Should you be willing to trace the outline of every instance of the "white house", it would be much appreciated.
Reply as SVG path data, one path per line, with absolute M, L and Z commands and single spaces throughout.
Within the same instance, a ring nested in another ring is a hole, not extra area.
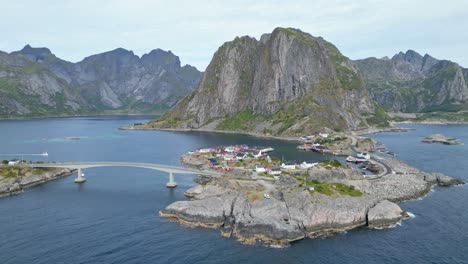
M 327 133 L 319 133 L 319 136 L 323 138 L 328 138 L 329 134 Z
M 255 171 L 258 173 L 262 173 L 266 172 L 266 170 L 264 166 L 262 165 L 256 165 L 256 167 Z
M 318 163 L 317 162 L 313 163 L 308 163 L 304 161 L 304 162 L 300 164 L 300 166 L 302 169 L 306 169 L 316 166 Z
M 234 155 L 230 154 L 227 154 L 223 156 L 223 159 L 227 161 L 230 161 L 235 159 Z
M 266 172 L 270 175 L 279 175 L 281 174 L 281 170 L 278 168 L 273 168 L 267 171 L 269 172 Z
M 358 158 L 362 158 L 368 160 L 370 159 L 370 155 L 367 153 L 358 153 L 357 156 Z
M 235 159 L 238 160 L 243 160 L 248 156 L 244 153 L 237 153 Z
M 18 159 L 12 159 L 14 160 L 10 160 L 8 163 L 9 166 L 14 166 L 19 164 L 20 162 L 20 160 Z
M 200 153 L 210 153 L 214 151 L 212 148 L 200 148 L 202 149 L 197 149 L 197 152 Z
M 282 163 L 280 167 L 282 168 L 280 169 L 288 170 L 292 170 L 296 169 L 296 164 L 292 162 L 287 162 L 289 163 L 284 164 L 286 163 Z
M 235 151 L 235 148 L 232 146 L 228 146 L 230 147 L 227 147 L 223 150 L 226 152 L 227 152 L 231 153 Z

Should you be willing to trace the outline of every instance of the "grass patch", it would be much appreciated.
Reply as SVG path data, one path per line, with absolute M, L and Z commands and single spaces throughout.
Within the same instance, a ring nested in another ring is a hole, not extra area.
M 315 191 L 322 194 L 327 195 L 339 194 L 340 195 L 346 195 L 354 197 L 359 197 L 363 195 L 364 194 L 360 191 L 354 188 L 354 186 L 350 186 L 340 183 L 319 182 L 319 181 L 314 180 L 312 181 L 307 181 L 307 187 L 313 186 Z
M 385 110 L 382 106 L 376 104 L 375 107 L 374 113 L 371 114 L 371 117 L 370 117 L 366 119 L 369 124 L 372 125 L 379 127 L 387 127 L 389 126 L 389 122 L 388 121 L 390 118 L 387 114 Z
M 20 168 L 16 167 L 5 167 L 1 168 L 0 176 L 7 178 L 16 178 L 20 173 Z
M 326 160 L 320 163 L 324 166 L 330 166 L 334 168 L 338 168 L 344 166 L 337 160 Z
M 254 125 L 250 123 L 259 120 L 263 120 L 264 118 L 262 116 L 254 114 L 251 110 L 245 110 L 231 116 L 226 117 L 216 128 L 216 129 L 221 130 L 229 130 L 234 131 L 243 130 L 247 130 L 253 126 Z

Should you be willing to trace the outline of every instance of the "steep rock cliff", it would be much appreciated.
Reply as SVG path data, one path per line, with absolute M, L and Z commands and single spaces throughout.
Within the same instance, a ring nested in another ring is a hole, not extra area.
M 263 35 L 260 41 L 247 36 L 235 39 L 222 45 L 214 55 L 196 91 L 190 96 L 185 98 L 173 109 L 160 118 L 148 124 L 153 127 L 162 128 L 208 129 L 260 132 L 267 132 L 275 134 L 297 134 L 319 130 L 324 127 L 340 130 L 344 130 L 367 126 L 367 120 L 375 121 L 374 114 L 375 108 L 366 91 L 357 68 L 330 43 L 319 37 L 314 37 L 297 29 L 283 28 L 276 28 L 272 33 Z

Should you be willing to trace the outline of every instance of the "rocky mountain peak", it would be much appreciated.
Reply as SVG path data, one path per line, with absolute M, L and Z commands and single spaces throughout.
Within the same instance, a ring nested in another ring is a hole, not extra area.
M 11 54 L 20 56 L 34 62 L 43 62 L 48 60 L 51 58 L 55 58 L 55 56 L 48 48 L 42 47 L 38 48 L 34 48 L 27 44 L 19 51 L 12 52 Z
M 310 132 L 326 126 L 336 129 L 349 129 L 366 123 L 361 113 L 373 111 L 374 107 L 368 97 L 357 68 L 330 43 L 321 38 L 315 37 L 298 29 L 277 27 L 270 33 L 262 35 L 260 41 L 248 36 L 238 37 L 223 44 L 215 53 L 203 76 L 201 83 L 195 92 L 158 120 L 153 121 L 150 125 L 162 127 L 199 128 L 210 127 L 222 130 L 248 130 L 255 133 L 266 128 L 277 134 L 293 134 L 303 130 Z
M 144 54 L 141 58 L 141 62 L 146 65 L 153 67 L 157 67 L 160 66 L 166 69 L 166 70 L 170 70 L 174 71 L 180 68 L 181 66 L 180 60 L 178 56 L 174 55 L 171 51 L 165 51 L 161 49 L 155 49 L 150 52 L 146 54 Z
M 406 53 L 400 52 L 392 57 L 392 60 L 397 61 L 404 61 L 409 63 L 414 66 L 417 70 L 421 69 L 423 57 L 418 53 L 413 50 L 408 50 Z

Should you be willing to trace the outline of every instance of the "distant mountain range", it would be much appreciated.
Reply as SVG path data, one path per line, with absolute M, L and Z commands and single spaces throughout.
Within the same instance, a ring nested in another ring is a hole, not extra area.
M 409 50 L 405 53 L 401 52 L 395 55 L 390 59 L 386 58 L 380 59 L 374 58 L 370 58 L 354 61 L 360 70 L 372 98 L 387 109 L 391 111 L 414 112 L 451 111 L 468 110 L 468 70 L 451 61 L 436 59 L 427 54 L 423 56 L 412 50 Z
M 189 65 L 181 66 L 179 58 L 169 51 L 156 49 L 144 55 L 140 58 L 131 51 L 120 48 L 107 52 L 90 56 L 79 62 L 73 63 L 57 58 L 48 48 L 36 48 L 26 45 L 22 50 L 10 53 L 0 52 L 0 117 L 63 115 L 75 115 L 109 113 L 150 113 L 161 112 L 175 105 L 179 99 L 192 92 L 197 86 L 202 74 L 196 68 Z
M 412 50 L 398 53 L 391 58 L 370 58 L 352 61 L 342 54 L 332 43 L 296 29 L 288 28 L 277 28 L 271 33 L 265 34 L 258 40 L 249 36 L 238 37 L 223 44 L 214 55 L 204 74 L 190 65 L 181 66 L 179 58 L 170 52 L 157 49 L 139 57 L 132 52 L 121 48 L 88 57 L 75 64 L 58 58 L 47 48 L 32 48 L 27 44 L 22 50 L 10 53 L 0 52 L 0 117 L 78 115 L 112 113 L 157 113 L 172 108 L 160 118 L 150 123 L 153 128 L 209 129 L 260 132 L 267 132 L 275 134 L 298 134 L 326 127 L 338 130 L 356 129 L 371 126 L 386 126 L 389 119 L 385 111 L 419 113 L 448 112 L 468 110 L 468 70 L 451 61 L 436 59 L 427 54 L 423 56 Z

